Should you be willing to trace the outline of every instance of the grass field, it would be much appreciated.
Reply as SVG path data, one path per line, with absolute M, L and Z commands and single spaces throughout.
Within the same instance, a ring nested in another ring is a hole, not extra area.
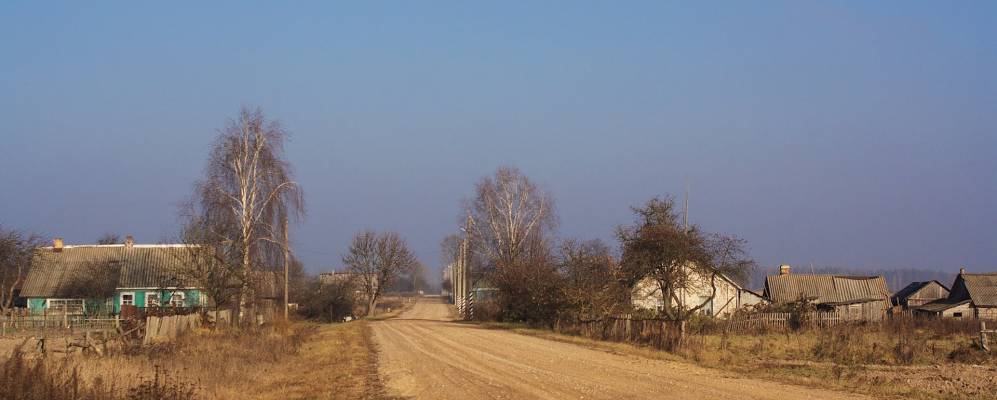
M 181 398 L 215 399 L 249 398 L 258 399 L 353 399 L 378 397 L 382 391 L 376 368 L 376 357 L 366 321 L 323 325 L 299 322 L 272 332 L 236 335 L 201 331 L 172 343 L 148 347 L 132 354 L 116 354 L 102 357 L 75 355 L 50 355 L 43 361 L 29 350 L 21 368 L 6 366 L 0 381 L 0 392 L 33 390 L 23 385 L 25 381 L 65 383 L 67 390 L 79 391 L 94 387 L 94 399 L 112 399 L 132 397 L 137 387 L 163 383 L 191 396 Z M 22 340 L 0 340 L 0 352 L 10 364 L 9 355 Z M 48 380 L 39 378 L 39 363 L 44 366 Z M 19 369 L 32 379 L 15 376 Z M 49 395 L 28 398 L 55 398 Z

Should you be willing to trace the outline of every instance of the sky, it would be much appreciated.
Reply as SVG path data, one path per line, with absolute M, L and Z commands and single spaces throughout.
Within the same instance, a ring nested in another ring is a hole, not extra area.
M 462 200 L 471 196 L 475 182 L 504 164 L 517 167 L 556 199 L 560 238 L 602 239 L 614 246 L 613 229 L 634 220 L 630 208 L 656 196 L 690 194 L 690 220 L 707 231 L 734 234 L 747 240 L 751 256 L 763 266 L 812 263 L 851 268 L 997 269 L 997 2 L 578 2 L 271 2 L 174 2 L 162 4 L 4 1 L 0 11 L 0 225 L 65 238 L 68 244 L 92 243 L 103 233 L 132 234 L 140 244 L 169 239 L 178 229 L 177 208 L 201 176 L 213 137 L 242 106 L 258 107 L 293 133 L 285 152 L 305 193 L 307 215 L 291 231 L 295 252 L 313 273 L 339 268 L 351 235 L 364 228 L 401 232 L 423 263 L 435 271 L 440 263 L 439 240 L 456 230 Z

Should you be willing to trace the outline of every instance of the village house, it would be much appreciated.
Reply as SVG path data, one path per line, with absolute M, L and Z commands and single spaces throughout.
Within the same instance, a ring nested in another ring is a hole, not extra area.
M 695 271 L 688 271 L 692 283 L 685 287 L 676 289 L 676 296 L 679 300 L 678 307 L 688 310 L 705 303 L 697 312 L 712 317 L 728 317 L 739 309 L 765 301 L 761 295 L 746 289 L 741 285 L 720 272 L 706 273 Z M 659 283 L 652 277 L 645 277 L 635 284 L 631 294 L 631 301 L 634 308 L 662 311 L 664 307 L 664 301 Z M 716 288 L 715 294 L 713 291 L 714 283 Z
M 914 282 L 910 284 L 894 294 L 891 299 L 893 305 L 907 309 L 920 306 L 933 301 L 949 297 L 949 290 L 945 285 L 933 279 L 932 281 Z
M 964 269 L 960 269 L 947 298 L 936 300 L 914 308 L 914 312 L 921 315 L 931 315 L 946 318 L 971 318 L 993 320 L 997 320 L 997 273 L 980 273 L 976 274 L 966 273 Z
M 122 306 L 149 307 L 191 307 L 203 305 L 207 302 L 207 297 L 183 271 L 193 263 L 189 245 L 135 245 L 130 235 L 124 244 L 106 245 L 63 245 L 62 239 L 54 239 L 53 246 L 40 248 L 33 259 L 20 295 L 27 300 L 27 307 L 32 314 L 64 313 L 69 314 L 119 314 Z
M 767 276 L 763 295 L 775 304 L 786 304 L 805 300 L 815 305 L 819 311 L 833 311 L 844 318 L 854 320 L 881 320 L 890 306 L 890 294 L 883 276 L 851 276 L 791 274 L 791 266 L 782 265 L 778 276 Z

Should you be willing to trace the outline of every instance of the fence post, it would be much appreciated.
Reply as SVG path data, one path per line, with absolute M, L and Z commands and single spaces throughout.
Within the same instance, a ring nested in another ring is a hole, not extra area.
M 980 320 L 980 338 L 981 346 L 985 351 L 989 352 L 990 350 L 988 343 L 988 339 L 987 335 L 986 324 L 984 320 Z

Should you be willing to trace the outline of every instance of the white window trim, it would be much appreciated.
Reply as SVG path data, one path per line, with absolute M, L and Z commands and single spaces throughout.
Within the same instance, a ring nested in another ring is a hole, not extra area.
M 157 307 L 161 307 L 161 293 L 157 292 L 145 292 L 145 306 L 146 308 L 151 307 L 150 302 L 150 298 L 154 298 L 155 300 L 155 306 Z
M 135 306 L 136 301 L 135 292 L 121 292 L 119 296 L 119 302 L 121 306 L 128 305 L 130 305 Z M 130 304 L 125 304 L 124 299 L 125 294 L 126 295 L 131 295 L 132 299 Z
M 73 298 L 45 298 L 45 310 L 51 309 L 51 302 L 52 300 L 68 302 L 69 301 L 79 302 L 80 306 L 80 312 L 85 314 L 86 310 L 86 303 L 85 299 Z M 67 310 L 64 306 L 63 311 Z
M 174 292 L 170 294 L 170 296 L 169 303 L 171 307 L 183 307 L 186 303 L 186 294 L 181 291 L 177 291 L 179 292 Z M 173 303 L 174 300 L 173 297 L 179 295 L 181 304 L 179 306 L 175 306 Z

